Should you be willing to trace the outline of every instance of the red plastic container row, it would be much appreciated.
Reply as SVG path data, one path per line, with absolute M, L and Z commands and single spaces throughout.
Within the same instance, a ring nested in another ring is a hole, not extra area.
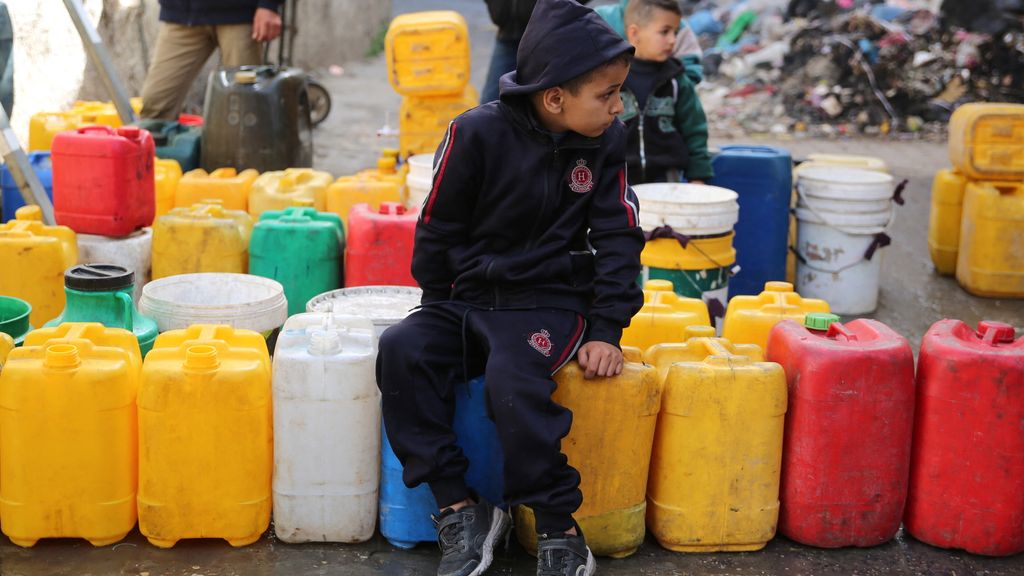
M 1009 555 L 1024 551 L 1024 337 L 1015 341 L 1013 327 L 995 322 L 980 322 L 977 332 L 956 319 L 934 324 L 923 338 L 915 383 L 912 350 L 904 338 L 876 320 L 855 320 L 845 325 L 834 322 L 827 331 L 814 331 L 788 320 L 777 325 L 770 334 L 766 357 L 783 365 L 790 388 L 781 478 L 779 532 L 793 540 L 816 547 L 873 546 L 892 539 L 903 520 L 908 533 L 929 544 L 987 555 Z

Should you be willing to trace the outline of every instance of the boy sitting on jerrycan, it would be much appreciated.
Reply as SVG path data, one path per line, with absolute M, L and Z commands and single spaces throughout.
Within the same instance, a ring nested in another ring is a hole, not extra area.
M 452 122 L 435 156 L 433 184 L 417 224 L 412 270 L 423 291 L 422 307 L 381 335 L 377 367 L 386 430 L 409 488 L 427 482 L 440 510 L 434 518 L 442 553 L 438 576 L 476 576 L 485 572 L 510 524 L 508 513 L 479 498 L 463 479 L 469 465 L 453 434 L 454 387 L 484 373 L 487 399 L 504 455 L 505 502 L 533 508 L 539 537 L 537 574 L 576 576 L 595 573 L 596 563 L 573 516 L 582 502 L 579 473 L 568 464 L 559 442 L 569 432 L 573 414 L 552 401 L 553 374 L 575 355 L 588 378 L 617 375 L 622 369 L 621 334 L 643 302 L 637 282 L 644 239 L 638 224 L 638 200 L 626 182 L 625 128 L 616 116 L 623 110 L 618 93 L 627 74 L 633 49 L 590 10 L 571 0 L 539 0 L 519 47 L 517 69 L 501 78 L 500 99 L 463 113 Z

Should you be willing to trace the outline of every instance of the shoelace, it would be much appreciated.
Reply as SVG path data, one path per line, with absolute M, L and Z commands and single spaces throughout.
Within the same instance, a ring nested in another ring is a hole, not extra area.
M 556 548 L 543 551 L 545 552 L 538 556 L 538 567 L 537 576 L 565 576 L 568 563 L 572 555 L 569 550 L 562 548 Z
M 454 522 L 443 527 L 439 533 L 439 546 L 442 552 L 442 556 L 447 556 L 462 550 L 465 540 L 465 535 L 464 524 L 461 522 Z

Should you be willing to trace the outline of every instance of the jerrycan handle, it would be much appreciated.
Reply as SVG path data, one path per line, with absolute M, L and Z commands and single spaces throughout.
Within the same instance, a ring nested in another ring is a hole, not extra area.
M 108 126 L 100 125 L 90 125 L 88 126 L 84 126 L 77 129 L 77 133 L 82 134 L 93 132 L 101 132 L 110 135 L 115 135 L 116 133 L 114 129 Z
M 124 292 L 115 292 L 115 297 L 121 301 L 122 305 L 121 311 L 122 313 L 122 323 L 127 331 L 134 331 L 133 322 L 134 303 L 131 295 Z
M 980 321 L 978 325 L 977 334 L 986 345 L 993 346 L 1004 343 L 1011 343 L 1014 341 L 1015 331 L 1011 325 L 1000 322 L 992 321 Z
M 858 341 L 857 335 L 847 329 L 845 326 L 838 322 L 832 322 L 829 326 L 826 336 L 827 338 L 836 340 L 840 338 L 848 342 L 854 342 Z

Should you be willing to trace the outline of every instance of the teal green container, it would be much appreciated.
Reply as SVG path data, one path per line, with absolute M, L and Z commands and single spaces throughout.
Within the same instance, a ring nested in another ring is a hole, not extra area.
M 98 322 L 108 327 L 125 329 L 133 332 L 138 339 L 142 356 L 146 355 L 153 345 L 158 333 L 157 323 L 152 319 L 142 315 L 136 309 L 132 296 L 134 288 L 134 272 L 120 266 L 105 264 L 86 264 L 70 268 L 65 273 L 66 307 L 61 315 L 47 323 L 47 327 L 56 326 L 64 322 Z
M 285 210 L 264 212 L 254 227 L 251 237 L 249 252 L 249 273 L 275 280 L 283 285 L 288 304 L 288 316 L 303 312 L 307 301 L 324 292 L 342 287 L 344 243 L 344 227 L 337 214 L 321 212 L 309 207 L 293 207 Z
M 29 318 L 31 311 L 31 305 L 27 302 L 17 298 L 6 296 L 0 296 L 0 332 L 5 333 L 13 339 L 16 345 L 20 346 L 25 336 L 32 328 L 29 322 Z
M 156 157 L 163 159 L 172 159 L 178 161 L 183 173 L 193 170 L 199 167 L 202 126 L 191 126 L 183 125 L 176 121 L 147 119 L 138 121 L 138 126 L 150 132 L 154 140 Z

